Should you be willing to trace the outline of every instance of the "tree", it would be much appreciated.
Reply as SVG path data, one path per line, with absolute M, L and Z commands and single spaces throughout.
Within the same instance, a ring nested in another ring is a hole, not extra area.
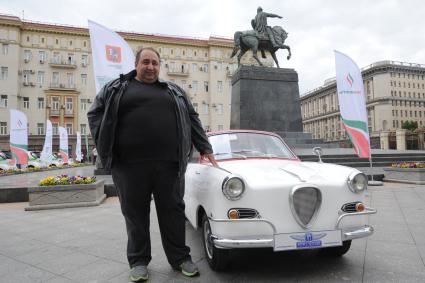
M 415 121 L 406 121 L 402 123 L 402 129 L 404 129 L 408 130 L 413 131 L 418 128 L 418 123 Z

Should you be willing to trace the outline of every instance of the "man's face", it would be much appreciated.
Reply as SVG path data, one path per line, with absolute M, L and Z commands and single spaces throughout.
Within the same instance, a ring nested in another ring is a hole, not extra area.
M 158 79 L 158 77 L 160 69 L 160 62 L 158 57 L 154 51 L 150 50 L 143 50 L 140 55 L 140 57 L 138 62 L 136 66 L 137 76 L 136 74 L 137 79 L 144 83 L 155 83 Z

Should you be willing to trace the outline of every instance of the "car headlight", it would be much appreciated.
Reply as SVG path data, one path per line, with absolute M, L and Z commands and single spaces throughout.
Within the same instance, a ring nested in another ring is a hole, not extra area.
M 242 179 L 238 177 L 229 177 L 224 180 L 222 187 L 222 191 L 226 198 L 230 200 L 236 200 L 240 199 L 245 189 L 245 185 Z
M 353 192 L 355 193 L 359 193 L 367 189 L 368 177 L 363 173 L 352 172 L 354 173 L 350 174 L 347 181 L 349 189 Z

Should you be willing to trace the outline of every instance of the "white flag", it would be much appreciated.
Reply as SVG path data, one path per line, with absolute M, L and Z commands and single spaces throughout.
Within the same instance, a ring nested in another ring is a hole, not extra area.
M 11 109 L 10 112 L 10 122 L 11 126 L 10 135 L 10 148 L 12 155 L 16 162 L 16 164 L 27 165 L 28 163 L 28 138 L 27 119 L 26 115 L 22 112 L 17 110 Z
M 67 130 L 63 127 L 59 127 L 60 143 L 60 154 L 63 160 L 63 163 L 68 163 L 69 156 L 68 151 L 68 137 Z
M 99 92 L 102 87 L 108 82 L 119 77 L 120 74 L 124 74 L 129 72 L 135 68 L 135 57 L 133 51 L 124 39 L 115 32 L 101 25 L 89 20 L 88 22 L 92 54 L 96 88 L 96 92 Z
M 53 157 L 52 146 L 52 124 L 50 120 L 47 120 L 46 123 L 46 131 L 45 140 L 42 152 L 41 153 L 40 158 L 43 163 L 48 166 L 48 165 L 52 164 Z
M 82 158 L 81 149 L 81 136 L 79 132 L 76 132 L 77 136 L 76 151 L 76 160 L 79 162 L 81 162 Z
M 356 63 L 351 58 L 344 54 L 335 50 L 336 76 L 338 96 L 341 116 L 344 127 L 352 142 L 359 157 L 370 158 L 370 143 L 368 129 L 368 124 L 366 106 L 365 102 L 363 81 L 361 72 Z

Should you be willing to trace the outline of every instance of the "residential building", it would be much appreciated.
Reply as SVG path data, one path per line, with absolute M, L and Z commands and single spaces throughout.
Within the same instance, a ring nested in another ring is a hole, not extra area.
M 404 121 L 416 121 L 419 127 L 425 126 L 425 65 L 414 63 L 409 63 L 394 61 L 379 61 L 361 69 L 364 86 L 364 92 L 367 111 L 369 131 L 371 138 L 379 138 L 381 131 L 394 131 L 401 128 Z M 314 138 L 323 139 L 327 141 L 336 141 L 348 139 L 342 126 L 339 109 L 338 98 L 335 78 L 325 81 L 324 85 L 305 94 L 300 98 L 303 126 L 303 130 L 312 134 Z

